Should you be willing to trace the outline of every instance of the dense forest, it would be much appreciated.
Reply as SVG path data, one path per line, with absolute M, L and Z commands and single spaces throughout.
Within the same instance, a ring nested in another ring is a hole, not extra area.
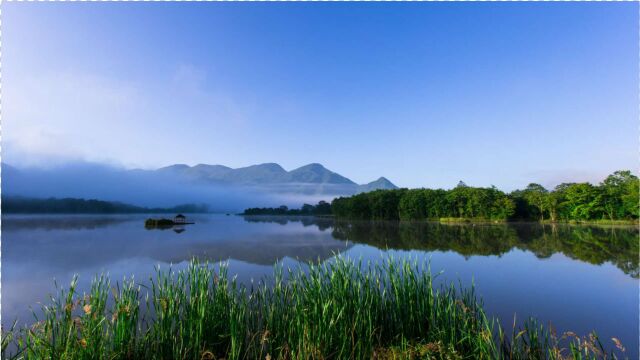
M 116 202 L 110 202 L 90 199 L 64 198 L 60 199 L 54 198 L 42 199 L 19 197 L 2 197 L 2 213 L 66 213 L 70 214 L 77 213 L 111 214 L 118 213 L 199 213 L 208 212 L 208 207 L 204 205 L 185 204 L 169 208 L 152 208 L 142 207 Z
M 380 190 L 334 199 L 331 205 L 331 211 L 336 217 L 358 219 L 421 220 L 425 219 L 444 220 L 469 219 L 498 221 L 511 220 L 588 221 L 601 220 L 612 221 L 638 219 L 640 211 L 639 179 L 629 171 L 616 171 L 598 185 L 587 183 L 562 183 L 550 191 L 539 184 L 531 183 L 524 189 L 506 193 L 494 187 L 486 188 L 468 186 L 461 182 L 454 188 L 449 190 L 437 189 L 410 189 Z
M 311 215 L 319 216 L 324 215 L 331 215 L 331 204 L 325 201 L 321 201 L 316 205 L 305 204 L 299 209 L 290 209 L 285 205 L 275 208 L 251 208 L 245 209 L 242 215 L 279 215 L 298 216 L 302 215 L 306 216 Z

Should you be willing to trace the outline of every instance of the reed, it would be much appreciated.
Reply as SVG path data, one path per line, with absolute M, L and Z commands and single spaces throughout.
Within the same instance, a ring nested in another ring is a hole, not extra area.
M 14 353 L 2 356 L 9 359 L 566 359 L 616 358 L 625 351 L 617 341 L 615 351 L 607 354 L 594 333 L 583 339 L 570 333 L 559 337 L 532 318 L 520 329 L 513 328 L 508 336 L 496 320 L 487 317 L 472 287 L 465 289 L 458 286 L 435 287 L 428 263 L 387 258 L 380 262 L 365 263 L 338 256 L 333 261 L 287 270 L 275 265 L 273 277 L 250 286 L 242 286 L 229 276 L 227 266 L 192 261 L 186 269 L 177 272 L 157 270 L 147 286 L 138 285 L 131 278 L 113 286 L 107 276 L 95 277 L 89 292 L 81 295 L 76 292 L 77 277 L 42 309 L 43 317 L 32 326 L 3 334 L 3 352 L 8 351 L 4 341 L 13 343 Z

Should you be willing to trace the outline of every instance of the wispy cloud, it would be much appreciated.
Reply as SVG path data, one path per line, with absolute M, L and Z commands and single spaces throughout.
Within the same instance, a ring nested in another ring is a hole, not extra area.
M 178 146 L 182 157 L 202 151 L 204 143 L 213 151 L 227 143 L 229 138 L 242 138 L 242 129 L 247 123 L 247 114 L 233 98 L 218 89 L 208 89 L 204 87 L 205 72 L 189 65 L 181 65 L 171 74 L 153 84 L 118 79 L 100 75 L 68 72 L 37 74 L 14 80 L 8 84 L 4 93 L 6 106 L 3 120 L 4 161 L 32 164 L 46 164 L 55 159 L 59 161 L 83 159 L 87 161 L 116 162 L 127 158 L 131 165 L 161 165 L 174 159 Z M 145 154 L 136 159 L 136 150 Z

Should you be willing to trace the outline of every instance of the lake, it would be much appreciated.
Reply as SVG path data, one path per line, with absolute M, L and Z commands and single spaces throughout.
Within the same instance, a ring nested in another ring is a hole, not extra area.
M 630 358 L 638 358 L 638 277 L 640 273 L 638 255 L 638 227 L 601 227 L 562 225 L 543 225 L 530 223 L 501 225 L 446 225 L 434 223 L 362 222 L 336 221 L 325 218 L 248 217 L 217 215 L 195 215 L 188 217 L 197 224 L 165 230 L 147 230 L 144 226 L 145 215 L 2 215 L 2 325 L 7 328 L 16 318 L 21 325 L 33 321 L 30 307 L 36 308 L 55 292 L 54 279 L 66 288 L 74 274 L 79 274 L 80 290 L 86 289 L 93 276 L 102 272 L 109 273 L 113 282 L 132 276 L 142 283 L 155 273 L 154 266 L 180 268 L 193 257 L 214 262 L 228 261 L 230 273 L 237 275 L 239 281 L 248 283 L 272 274 L 272 265 L 278 262 L 289 268 L 315 261 L 330 261 L 338 253 L 357 259 L 377 261 L 389 255 L 430 261 L 432 272 L 443 272 L 436 279 L 441 284 L 453 282 L 468 286 L 474 284 L 490 315 L 498 316 L 509 330 L 515 315 L 518 322 L 531 315 L 551 325 L 560 333 L 568 330 L 584 335 L 594 329 L 608 348 L 612 346 L 611 337 L 618 337 L 626 347 Z

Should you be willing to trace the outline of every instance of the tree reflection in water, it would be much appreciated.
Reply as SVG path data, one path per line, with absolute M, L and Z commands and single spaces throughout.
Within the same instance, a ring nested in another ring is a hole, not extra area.
M 305 226 L 315 225 L 321 230 L 331 229 L 333 237 L 338 240 L 349 241 L 371 245 L 383 249 L 392 249 L 434 251 L 453 251 L 466 257 L 477 255 L 482 256 L 500 256 L 514 249 L 519 249 L 532 252 L 539 258 L 547 258 L 556 253 L 561 253 L 570 258 L 597 265 L 610 262 L 627 274 L 634 278 L 639 278 L 640 273 L 638 255 L 639 251 L 638 228 L 630 226 L 599 226 L 556 224 L 522 223 L 490 224 L 444 224 L 432 222 L 366 221 L 335 220 L 328 218 L 300 217 L 256 217 L 244 217 L 247 222 L 270 222 L 285 225 L 289 222 L 300 222 Z

